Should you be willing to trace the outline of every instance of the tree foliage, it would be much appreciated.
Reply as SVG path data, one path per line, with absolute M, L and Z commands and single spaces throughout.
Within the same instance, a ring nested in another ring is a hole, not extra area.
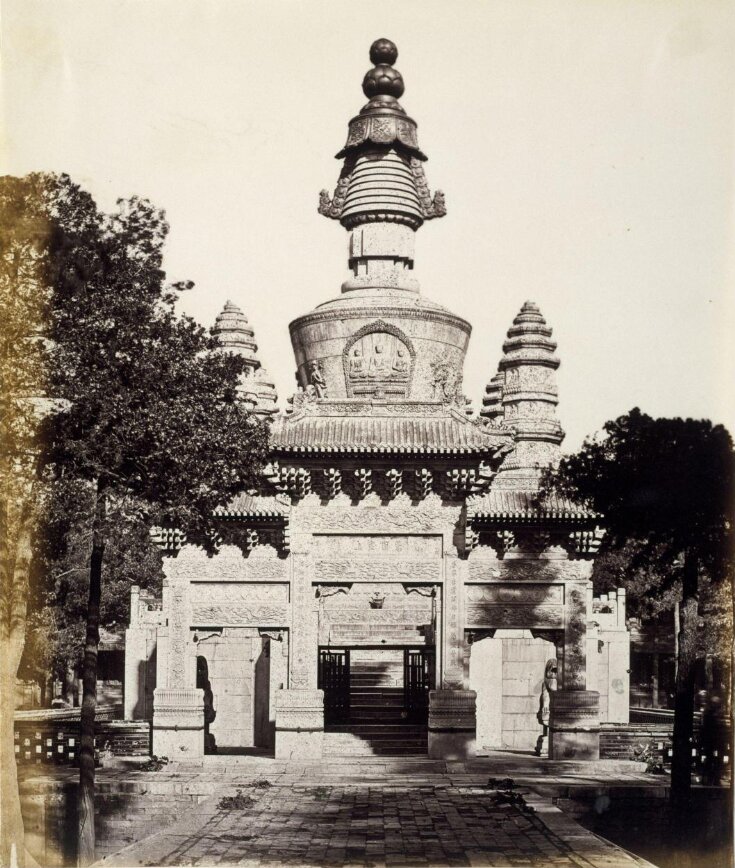
M 633 566 L 653 566 L 663 584 L 675 581 L 683 553 L 688 550 L 696 551 L 702 568 L 716 581 L 729 574 L 733 540 L 733 497 L 735 493 L 735 468 L 732 439 L 725 428 L 705 420 L 655 419 L 636 409 L 603 426 L 604 436 L 587 439 L 579 452 L 563 458 L 557 471 L 547 478 L 547 484 L 604 515 L 608 550 L 621 551 L 628 548 Z
M 69 513 L 48 535 L 65 541 L 59 550 L 72 570 L 88 568 L 80 763 L 80 863 L 94 859 L 93 809 L 94 769 L 93 745 L 97 650 L 103 606 L 102 575 L 126 583 L 125 569 L 114 565 L 116 533 L 154 524 L 173 523 L 195 537 L 207 533 L 215 508 L 256 483 L 267 445 L 267 429 L 237 400 L 237 384 L 245 364 L 237 355 L 219 353 L 210 335 L 190 318 L 176 314 L 176 299 L 191 283 L 166 284 L 162 253 L 168 229 L 163 212 L 143 199 L 120 200 L 114 214 L 101 213 L 92 198 L 67 176 L 35 174 L 23 179 L 3 179 L 0 208 L 14 233 L 4 249 L 3 299 L 12 314 L 2 336 L 2 351 L 12 358 L 1 368 L 19 398 L 5 422 L 6 462 L 18 461 L 29 452 L 22 436 L 31 437 L 36 448 L 32 478 L 42 474 L 61 503 L 79 493 L 87 515 Z M 29 433 L 13 422 L 24 408 L 23 395 L 41 395 L 54 400 L 56 409 Z M 74 586 L 56 576 L 53 593 L 74 608 Z M 27 604 L 28 564 L 22 579 L 23 607 Z M 26 368 L 33 373 L 27 384 L 16 371 Z M 18 622 L 25 627 L 25 607 Z M 26 342 L 13 343 L 17 332 Z M 14 476 L 3 468 L 3 480 Z M 1 743 L 8 749 L 6 730 Z
M 562 493 L 602 514 L 607 531 L 607 567 L 615 571 L 624 566 L 641 599 L 647 594 L 655 600 L 652 609 L 659 609 L 678 597 L 680 602 L 672 775 L 672 799 L 677 807 L 685 809 L 691 782 L 690 748 L 694 702 L 695 663 L 703 648 L 701 593 L 706 588 L 710 616 L 723 615 L 721 588 L 730 602 L 730 617 L 720 617 L 720 638 L 732 624 L 732 558 L 734 526 L 735 460 L 732 439 L 724 427 L 705 420 L 655 419 L 635 409 L 604 426 L 604 435 L 586 440 L 579 452 L 563 459 L 557 470 L 546 474 L 545 487 Z

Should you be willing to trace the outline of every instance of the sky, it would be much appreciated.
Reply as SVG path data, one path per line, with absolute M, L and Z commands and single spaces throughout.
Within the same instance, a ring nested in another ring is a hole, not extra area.
M 370 4 L 295 0 L 2 0 L 2 173 L 19 175 L 36 170 L 66 171 L 110 211 L 119 197 L 144 196 L 165 209 L 170 226 L 165 264 L 169 280 L 194 280 L 196 287 L 182 297 L 181 309 L 209 326 L 228 298 L 241 306 L 255 329 L 262 362 L 275 379 L 282 405 L 296 385 L 287 323 L 338 293 L 347 275 L 347 234 L 338 223 L 317 215 L 318 193 L 336 185 L 348 121 L 366 103 L 361 88 L 372 40 L 383 36 L 397 42 L 406 91 L 400 102 L 418 124 L 428 183 L 446 193 L 447 217 L 425 224 L 417 233 L 415 272 L 424 294 L 472 322 L 473 333 L 465 365 L 465 391 L 479 406 L 485 385 L 496 369 L 506 331 L 525 300 L 537 301 L 558 342 L 560 406 L 568 450 L 635 405 L 651 415 L 709 418 L 735 431 L 735 246 L 732 239 L 735 220 L 735 4 L 713 0 L 513 0 L 509 2 L 371 0 Z

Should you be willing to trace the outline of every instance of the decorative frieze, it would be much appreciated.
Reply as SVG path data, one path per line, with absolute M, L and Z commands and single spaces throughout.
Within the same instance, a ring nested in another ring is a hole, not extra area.
M 442 536 L 410 535 L 384 533 L 374 534 L 317 534 L 312 537 L 309 550 L 316 557 L 332 557 L 356 559 L 364 558 L 372 560 L 379 557 L 412 559 L 424 561 L 442 557 Z
M 287 624 L 289 619 L 289 608 L 288 604 L 289 590 L 287 584 L 274 584 L 252 585 L 230 584 L 219 586 L 208 583 L 191 583 L 191 616 L 193 625 L 244 626 L 270 625 L 275 626 Z
M 398 561 L 394 560 L 376 561 L 341 560 L 320 560 L 314 563 L 314 578 L 318 581 L 378 582 L 402 581 L 420 578 L 426 581 L 441 582 L 441 561 Z
M 279 690 L 276 694 L 276 731 L 322 731 L 324 727 L 324 694 L 322 690 L 312 689 L 292 689 L 288 690 Z

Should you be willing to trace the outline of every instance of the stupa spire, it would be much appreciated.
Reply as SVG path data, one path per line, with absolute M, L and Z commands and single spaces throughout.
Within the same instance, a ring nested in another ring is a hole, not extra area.
M 503 356 L 499 364 L 499 370 L 503 377 L 501 399 L 504 424 L 515 429 L 515 448 L 503 464 L 502 471 L 522 469 L 535 470 L 555 464 L 560 456 L 559 447 L 565 435 L 556 416 L 558 395 L 555 373 L 561 363 L 555 353 L 557 343 L 551 339 L 552 331 L 535 303 L 526 301 L 514 319 L 503 346 Z
M 370 48 L 370 58 L 375 66 L 365 74 L 362 87 L 369 101 L 350 121 L 347 142 L 336 158 L 344 160 L 337 186 L 331 198 L 327 190 L 321 190 L 319 213 L 338 221 L 351 233 L 349 265 L 355 278 L 343 284 L 343 291 L 370 288 L 404 289 L 418 291 L 418 283 L 406 275 L 413 267 L 413 235 L 425 220 L 445 215 L 444 195 L 439 191 L 432 197 L 424 174 L 423 163 L 427 158 L 418 147 L 416 122 L 408 116 L 398 101 L 405 88 L 401 73 L 394 67 L 398 54 L 395 44 L 386 39 L 377 39 Z
M 241 376 L 238 392 L 242 401 L 252 409 L 253 413 L 261 417 L 269 417 L 277 413 L 277 395 L 275 386 L 262 366 L 257 354 L 258 349 L 253 330 L 241 309 L 229 299 L 211 329 L 212 336 L 216 339 L 221 351 L 234 353 L 242 357 L 246 366 Z

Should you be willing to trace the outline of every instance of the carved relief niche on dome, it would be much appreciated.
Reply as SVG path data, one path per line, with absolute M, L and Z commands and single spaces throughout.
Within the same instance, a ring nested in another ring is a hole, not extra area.
M 347 396 L 352 397 L 372 396 L 377 397 L 409 397 L 415 358 L 415 351 L 409 338 L 397 327 L 382 321 L 376 321 L 360 329 L 347 341 L 343 353 L 343 359 Z

